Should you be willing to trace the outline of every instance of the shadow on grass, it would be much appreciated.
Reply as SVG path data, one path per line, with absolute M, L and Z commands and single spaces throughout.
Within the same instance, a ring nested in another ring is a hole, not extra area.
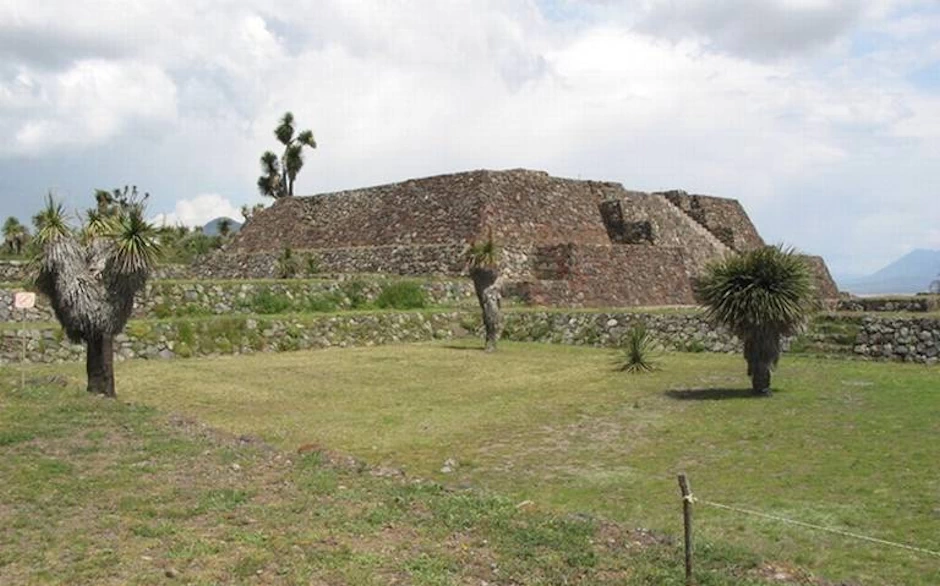
M 440 346 L 443 348 L 452 350 L 473 351 L 482 352 L 486 349 L 482 346 L 458 345 L 459 344 L 447 344 Z
M 740 399 L 757 399 L 766 398 L 768 395 L 756 393 L 751 389 L 706 388 L 702 389 L 692 389 L 670 390 L 664 391 L 666 396 L 675 400 L 717 400 Z

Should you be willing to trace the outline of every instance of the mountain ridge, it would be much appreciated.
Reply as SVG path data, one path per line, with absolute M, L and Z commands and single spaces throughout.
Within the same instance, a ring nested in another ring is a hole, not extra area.
M 940 279 L 940 250 L 922 249 L 915 249 L 871 274 L 863 277 L 842 280 L 839 284 L 840 290 L 856 294 L 913 294 L 927 291 L 933 281 Z

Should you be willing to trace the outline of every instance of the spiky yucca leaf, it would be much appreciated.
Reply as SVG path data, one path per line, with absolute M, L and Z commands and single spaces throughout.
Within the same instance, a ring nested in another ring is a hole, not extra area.
M 144 219 L 142 206 L 135 205 L 124 211 L 118 218 L 111 237 L 114 244 L 114 250 L 111 262 L 117 273 L 126 274 L 145 272 L 149 272 L 157 263 L 161 254 L 161 249 L 156 228 Z
M 280 142 L 286 146 L 290 144 L 293 139 L 294 129 L 294 115 L 290 112 L 286 112 L 283 116 L 278 126 L 275 130 L 275 136 Z
M 745 253 L 724 258 L 708 266 L 703 277 L 696 283 L 696 295 L 700 303 L 705 306 L 708 318 L 715 323 L 724 325 L 741 338 L 749 338 L 753 332 L 761 331 L 784 336 L 791 335 L 800 330 L 812 305 L 813 297 L 810 271 L 802 257 L 792 249 L 779 246 L 762 247 Z
M 42 247 L 65 235 L 71 234 L 71 229 L 68 225 L 65 210 L 61 203 L 57 202 L 51 193 L 47 195 L 45 207 L 34 217 L 34 221 L 37 231 L 36 237 L 38 244 Z
M 289 247 L 285 247 L 282 253 L 278 258 L 276 262 L 276 269 L 277 277 L 283 279 L 287 279 L 296 277 L 300 270 L 300 262 L 298 258 L 293 255 L 293 250 Z
M 305 130 L 300 133 L 297 137 L 297 141 L 301 144 L 309 147 L 314 149 L 318 147 L 317 146 L 312 130 Z
M 82 228 L 81 237 L 83 243 L 88 243 L 95 238 L 110 237 L 117 231 L 118 227 L 117 219 L 113 216 L 103 213 L 98 209 L 89 209 L 86 213 L 86 217 L 85 222 Z
M 636 325 L 629 331 L 623 346 L 623 354 L 620 365 L 619 370 L 634 374 L 649 372 L 653 371 L 657 368 L 650 356 L 653 349 L 652 340 L 645 326 L 641 325 Z
M 472 269 L 494 269 L 498 266 L 501 251 L 493 239 L 492 228 L 489 228 L 487 238 L 480 242 L 471 242 L 464 256 L 468 266 Z

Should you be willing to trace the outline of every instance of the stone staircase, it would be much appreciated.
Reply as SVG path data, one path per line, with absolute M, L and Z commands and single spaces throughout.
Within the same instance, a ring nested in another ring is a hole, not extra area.
M 667 206 L 685 219 L 688 226 L 695 233 L 709 241 L 714 246 L 721 251 L 722 256 L 734 250 L 717 237 L 707 226 L 704 222 L 673 202 L 665 193 L 654 194 L 660 196 Z

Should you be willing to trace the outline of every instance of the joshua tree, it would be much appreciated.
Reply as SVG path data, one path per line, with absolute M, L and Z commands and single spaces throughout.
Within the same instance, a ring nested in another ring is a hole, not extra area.
M 295 178 L 304 164 L 302 151 L 304 146 L 315 149 L 317 145 L 312 130 L 304 130 L 295 136 L 294 117 L 291 112 L 286 112 L 274 132 L 277 139 L 284 147 L 284 152 L 280 159 L 271 151 L 266 151 L 261 158 L 261 163 L 264 174 L 257 180 L 257 185 L 261 194 L 275 199 L 293 196 Z
M 706 307 L 707 315 L 714 323 L 726 326 L 743 341 L 745 357 L 754 392 L 770 394 L 771 372 L 780 358 L 782 338 L 800 332 L 813 303 L 813 291 L 810 272 L 802 257 L 793 250 L 779 246 L 766 246 L 738 255 L 727 257 L 708 266 L 703 277 L 696 283 L 696 294 L 700 302 Z
M 498 264 L 500 251 L 494 242 L 491 229 L 485 241 L 471 244 L 466 254 L 466 258 L 469 271 L 482 312 L 485 331 L 485 348 L 488 353 L 496 350 L 497 341 L 501 331 L 501 302 Z
M 115 397 L 112 338 L 122 330 L 131 314 L 135 294 L 143 287 L 160 252 L 156 229 L 144 220 L 144 202 L 137 198 L 135 189 L 130 197 L 112 208 L 93 210 L 81 232 L 76 232 L 67 224 L 63 207 L 50 196 L 45 207 L 35 218 L 38 230 L 39 253 L 35 261 L 37 267 L 36 288 L 48 297 L 58 320 L 71 340 L 87 344 L 86 367 L 89 392 Z
M 2 231 L 5 245 L 10 253 L 18 255 L 22 254 L 24 248 L 29 240 L 30 236 L 28 229 L 15 217 L 10 216 L 6 219 Z

